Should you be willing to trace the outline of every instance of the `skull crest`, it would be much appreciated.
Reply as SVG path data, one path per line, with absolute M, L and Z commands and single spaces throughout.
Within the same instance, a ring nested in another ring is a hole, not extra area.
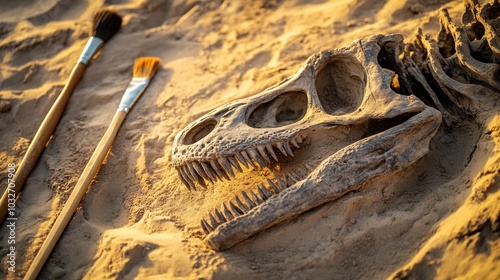
M 370 182 L 378 177 L 394 173 L 410 165 L 427 153 L 429 142 L 442 122 L 440 112 L 426 105 L 413 95 L 399 94 L 395 73 L 381 66 L 385 60 L 395 61 L 404 48 L 402 35 L 383 36 L 379 35 L 359 40 L 344 48 L 323 51 L 311 56 L 295 75 L 280 84 L 254 96 L 233 102 L 210 112 L 185 128 L 175 138 L 173 148 L 173 165 L 178 170 L 181 181 L 191 190 L 223 179 L 231 180 L 236 171 L 244 172 L 242 166 L 255 169 L 268 168 L 277 175 L 273 178 L 267 178 L 266 182 L 243 192 L 210 213 L 206 219 L 202 219 L 201 225 L 206 234 L 205 243 L 215 250 L 224 250 L 263 230 L 319 205 L 335 199 Z

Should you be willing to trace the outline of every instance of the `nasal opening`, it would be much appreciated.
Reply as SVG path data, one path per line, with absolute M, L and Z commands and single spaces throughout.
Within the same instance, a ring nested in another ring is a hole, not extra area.
M 216 120 L 210 119 L 212 120 L 206 120 L 198 124 L 188 131 L 183 141 L 183 144 L 188 145 L 194 144 L 195 143 L 199 141 L 208 135 L 212 131 L 213 131 L 217 124 Z
M 271 100 L 261 104 L 252 110 L 248 117 L 247 123 L 250 127 L 259 128 L 271 128 L 280 127 L 297 122 L 298 121 L 303 118 L 307 110 L 308 98 L 306 93 L 302 91 L 294 91 L 282 93 Z

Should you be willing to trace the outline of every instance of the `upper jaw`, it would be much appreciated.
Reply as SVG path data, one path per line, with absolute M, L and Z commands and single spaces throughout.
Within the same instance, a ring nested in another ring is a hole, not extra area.
M 212 112 L 186 127 L 174 139 L 172 154 L 172 163 L 175 168 L 180 171 L 184 170 L 186 179 L 183 183 L 190 188 L 202 178 L 201 186 L 223 179 L 228 179 L 233 176 L 233 172 L 241 171 L 241 166 L 257 168 L 269 166 L 281 153 L 284 157 L 293 155 L 293 149 L 299 148 L 304 140 L 312 131 L 327 129 L 334 127 L 354 125 L 372 120 L 394 118 L 404 115 L 416 114 L 427 108 L 423 103 L 414 101 L 407 103 L 404 107 L 400 95 L 393 98 L 398 101 L 391 104 L 392 110 L 386 114 L 376 111 L 370 114 L 356 112 L 338 117 L 327 115 L 323 112 L 315 112 L 316 116 L 307 115 L 298 122 L 275 129 L 257 128 L 252 128 L 244 123 L 245 110 L 241 105 L 247 103 L 243 102 L 235 105 L 226 106 L 216 112 Z M 201 126 L 212 121 L 216 124 L 215 128 L 207 135 L 194 143 L 186 142 L 190 132 Z M 205 164 L 214 170 L 208 172 Z M 200 171 L 201 177 L 198 173 L 190 174 L 194 171 Z
M 406 121 L 383 132 L 358 141 L 338 151 L 324 160 L 304 178 L 281 191 L 246 212 L 228 221 L 217 223 L 216 227 L 212 228 L 204 240 L 207 245 L 216 250 L 225 250 L 261 231 L 310 209 L 335 199 L 350 191 L 360 188 L 375 178 L 392 174 L 410 165 L 427 153 L 429 142 L 436 132 L 441 122 L 441 114 L 435 109 L 428 107 L 421 112 L 415 115 Z M 355 177 L 348 174 L 360 174 Z
M 174 159 L 174 167 L 178 170 L 180 179 L 188 189 L 196 189 L 197 184 L 201 186 L 206 187 L 208 183 L 213 184 L 217 181 L 228 180 L 235 177 L 235 172 L 243 172 L 243 167 L 248 168 L 259 169 L 272 166 L 278 162 L 280 157 L 294 157 L 293 150 L 299 148 L 307 136 L 307 132 L 299 131 L 294 133 L 290 133 L 284 137 L 277 137 L 273 139 L 269 139 L 261 144 L 257 144 L 253 141 L 246 141 L 248 146 L 240 145 L 238 149 L 227 149 L 223 153 L 215 151 L 212 156 L 201 156 L 197 158 L 192 158 Z M 248 145 L 248 142 L 253 144 Z

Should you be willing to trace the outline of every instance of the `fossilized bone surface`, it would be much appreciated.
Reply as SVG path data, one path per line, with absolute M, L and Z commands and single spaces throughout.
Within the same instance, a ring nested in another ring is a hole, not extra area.
M 207 114 L 184 129 L 177 135 L 173 147 L 173 164 L 178 170 L 180 179 L 190 189 L 205 188 L 219 180 L 231 180 L 236 171 L 244 172 L 241 166 L 257 168 L 269 168 L 275 175 L 275 179 L 267 178 L 267 182 L 236 195 L 201 221 L 201 226 L 206 234 L 205 243 L 216 251 L 226 249 L 248 238 L 256 233 L 375 181 L 407 168 L 428 152 L 429 142 L 436 132 L 441 122 L 441 110 L 448 125 L 456 121 L 456 114 L 477 116 L 495 104 L 484 104 L 481 99 L 498 93 L 500 83 L 498 57 L 494 22 L 499 9 L 498 0 L 481 7 L 476 1 L 470 1 L 463 18 L 465 24 L 457 27 L 444 8 L 440 14 L 441 31 L 437 42 L 420 31 L 414 44 L 404 45 L 402 36 L 397 35 L 368 37 L 354 42 L 348 47 L 324 51 L 310 57 L 293 77 L 255 96 L 228 104 Z M 327 155 L 314 155 L 315 141 L 322 137 L 331 137 L 331 145 Z

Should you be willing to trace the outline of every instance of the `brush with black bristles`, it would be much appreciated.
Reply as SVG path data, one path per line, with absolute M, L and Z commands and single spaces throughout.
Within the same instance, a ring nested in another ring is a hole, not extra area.
M 96 175 L 109 152 L 119 130 L 127 114 L 147 87 L 150 81 L 154 76 L 158 68 L 160 61 L 158 58 L 150 57 L 142 57 L 137 59 L 134 66 L 133 77 L 123 96 L 121 101 L 111 123 L 98 144 L 68 199 L 34 260 L 27 273 L 24 279 L 35 279 L 70 220 L 77 207 L 87 191 L 93 179 Z
M 8 219 L 15 219 L 15 212 L 14 207 L 8 207 L 8 205 L 13 205 L 18 196 L 27 177 L 36 163 L 43 150 L 48 143 L 62 115 L 71 95 L 86 69 L 88 63 L 98 51 L 102 48 L 103 44 L 111 38 L 119 30 L 122 20 L 120 16 L 113 12 L 108 10 L 102 10 L 95 15 L 92 28 L 92 35 L 89 39 L 82 53 L 73 69 L 67 82 L 57 99 L 45 117 L 35 135 L 20 165 L 16 166 L 16 171 L 13 177 L 9 179 L 9 186 L 5 191 L 0 201 L 0 225 L 4 220 L 8 214 Z

